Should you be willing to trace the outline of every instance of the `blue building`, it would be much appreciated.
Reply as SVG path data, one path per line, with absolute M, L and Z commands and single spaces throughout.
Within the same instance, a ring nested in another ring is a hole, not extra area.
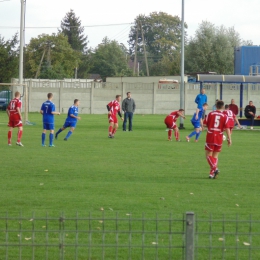
M 234 71 L 235 75 L 252 75 L 250 76 L 260 75 L 260 46 L 241 46 L 235 48 L 234 59 Z

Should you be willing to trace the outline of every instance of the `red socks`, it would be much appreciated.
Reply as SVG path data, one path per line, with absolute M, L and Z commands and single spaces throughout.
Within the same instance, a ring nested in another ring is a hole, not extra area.
M 21 139 L 23 132 L 22 130 L 18 130 L 17 141 L 17 142 L 21 142 Z
M 168 139 L 171 139 L 172 137 L 172 130 L 168 130 Z
M 218 159 L 219 158 L 215 158 L 211 156 L 207 156 L 207 160 L 209 165 L 210 165 L 211 170 L 214 170 L 215 171 L 217 167 Z
M 11 144 L 12 132 L 13 131 L 8 131 L 8 144 Z
M 109 135 L 112 135 L 113 127 L 111 126 L 109 126 Z
M 114 135 L 116 133 L 117 129 L 113 129 L 112 134 Z
M 180 140 L 179 139 L 179 131 L 175 131 L 174 133 L 176 141 Z

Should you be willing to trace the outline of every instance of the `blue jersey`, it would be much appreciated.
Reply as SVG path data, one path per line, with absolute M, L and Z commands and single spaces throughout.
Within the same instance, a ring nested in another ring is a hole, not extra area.
M 55 111 L 55 104 L 49 100 L 45 101 L 42 105 L 41 109 L 43 112 L 43 123 L 52 124 L 54 124 L 54 115 L 51 113 Z
M 198 118 L 196 121 L 196 113 L 194 113 L 193 118 L 192 116 L 191 122 L 200 122 L 201 119 L 204 111 L 203 107 L 201 108 L 197 108 L 199 109 Z
M 71 114 L 77 117 L 78 115 L 78 107 L 73 105 L 69 108 L 66 120 L 66 122 L 77 122 L 77 118 L 69 116 L 71 115 Z
M 198 94 L 195 100 L 196 105 L 197 103 L 197 108 L 202 108 L 203 104 L 206 103 L 207 103 L 207 95 L 205 94 Z

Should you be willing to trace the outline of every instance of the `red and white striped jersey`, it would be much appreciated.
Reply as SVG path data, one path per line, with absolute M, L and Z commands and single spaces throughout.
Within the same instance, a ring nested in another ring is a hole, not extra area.
M 108 104 L 108 105 L 110 108 L 111 113 L 114 115 L 115 115 L 121 110 L 120 103 L 116 100 L 114 100 L 109 103 Z
M 21 100 L 20 100 L 16 98 L 12 99 L 14 100 L 11 100 L 7 108 L 9 112 L 9 118 L 12 120 L 20 120 L 20 116 L 17 110 L 17 108 L 21 109 Z
M 223 139 L 223 133 L 224 129 L 228 128 L 228 116 L 221 111 L 217 110 L 209 113 L 205 121 L 205 126 L 206 124 L 208 129 L 207 131 L 206 142 L 207 144 L 222 145 Z
M 228 119 L 228 127 L 230 128 L 234 127 L 236 115 L 230 110 L 224 110 L 223 113 L 227 115 Z

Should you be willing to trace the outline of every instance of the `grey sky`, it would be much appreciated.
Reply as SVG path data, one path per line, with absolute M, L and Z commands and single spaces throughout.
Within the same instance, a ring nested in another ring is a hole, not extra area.
M 154 1 L 146 0 L 142 1 L 134 0 L 130 1 L 108 0 L 85 1 L 79 0 L 68 1 L 60 0 L 26 0 L 26 19 L 25 42 L 28 43 L 32 37 L 36 37 L 43 33 L 50 34 L 57 31 L 61 21 L 69 10 L 73 9 L 76 14 L 80 19 L 83 26 L 86 26 L 84 32 L 88 37 L 90 47 L 96 47 L 106 35 L 109 39 L 114 39 L 121 43 L 127 44 L 129 29 L 134 20 L 139 14 L 143 14 L 147 15 L 154 11 L 162 11 L 172 15 L 177 15 L 181 18 L 181 10 L 182 0 L 166 0 Z M 254 45 L 260 45 L 259 19 L 260 1 L 258 0 L 185 0 L 185 21 L 188 26 L 188 37 L 193 36 L 199 24 L 203 21 L 209 21 L 217 26 L 234 27 L 243 40 L 249 40 L 253 41 Z M 0 0 L 0 34 L 6 40 L 19 31 L 21 0 L 10 0 L 8 1 Z M 111 24 L 123 24 L 115 26 L 103 26 L 97 27 L 92 25 L 108 25 Z M 51 28 L 39 28 L 41 27 L 53 27 Z M 28 28 L 30 27 L 39 27 L 37 28 Z

